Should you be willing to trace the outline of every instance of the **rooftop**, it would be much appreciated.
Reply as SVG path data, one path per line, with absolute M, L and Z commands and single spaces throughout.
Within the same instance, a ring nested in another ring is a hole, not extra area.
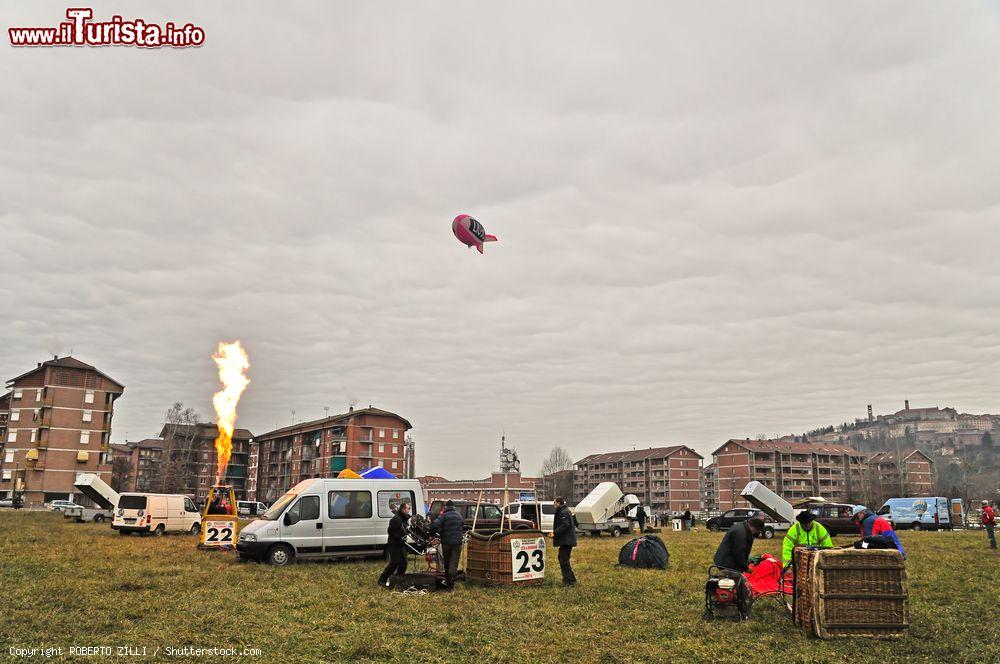
M 62 357 L 55 356 L 52 360 L 41 362 L 34 368 L 22 374 L 7 381 L 8 386 L 19 380 L 39 371 L 47 367 L 53 367 L 66 368 L 87 371 L 91 371 L 98 374 L 124 390 L 123 384 L 98 370 L 94 366 L 90 365 L 70 356 Z
M 669 456 L 682 449 L 688 449 L 695 453 L 699 458 L 704 458 L 692 449 L 684 445 L 674 445 L 676 446 L 661 447 L 596 454 L 590 455 L 576 462 L 575 465 L 613 461 L 629 462 L 645 460 L 653 458 L 660 458 Z
M 391 412 L 370 406 L 362 409 L 353 409 L 348 412 L 283 427 L 260 435 L 257 439 L 280 437 L 287 434 L 304 432 L 319 429 L 340 422 L 346 422 L 354 417 L 366 415 L 391 417 L 399 420 L 405 424 L 406 430 L 412 429 L 412 425 L 404 418 Z

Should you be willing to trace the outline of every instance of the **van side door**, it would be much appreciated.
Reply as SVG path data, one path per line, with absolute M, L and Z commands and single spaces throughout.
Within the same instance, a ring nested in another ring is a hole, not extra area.
M 296 501 L 281 517 L 280 534 L 281 540 L 291 545 L 295 550 L 296 556 L 307 557 L 316 557 L 323 553 L 324 525 L 321 515 L 321 499 L 319 495 L 301 495 Z
M 323 532 L 323 554 L 368 554 L 381 552 L 387 537 L 382 538 L 382 546 L 377 545 L 378 537 L 374 515 L 372 493 L 370 489 L 328 490 L 325 509 L 326 513 L 325 526 Z

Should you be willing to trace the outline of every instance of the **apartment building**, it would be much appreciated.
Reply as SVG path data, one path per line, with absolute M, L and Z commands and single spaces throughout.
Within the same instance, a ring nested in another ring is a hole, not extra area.
M 413 444 L 405 434 L 413 427 L 407 420 L 394 413 L 372 407 L 357 409 L 352 407 L 345 413 L 285 427 L 254 437 L 254 446 L 256 474 L 253 493 L 248 499 L 270 502 L 277 498 L 301 480 L 316 477 L 333 477 L 346 468 L 360 472 L 379 465 L 398 477 L 413 477 Z
M 702 482 L 701 467 L 703 457 L 689 447 L 681 445 L 591 455 L 576 462 L 574 474 L 574 502 L 579 502 L 601 482 L 616 482 L 625 494 L 634 494 L 656 514 L 700 509 Z
M 202 504 L 207 497 L 208 490 L 216 483 L 218 474 L 218 462 L 214 442 L 218 435 L 216 423 L 180 424 L 167 423 L 162 428 L 159 439 L 148 439 L 146 447 L 137 447 L 134 453 L 137 472 L 144 469 L 139 463 L 145 462 L 143 484 L 151 491 L 186 494 L 193 497 L 198 504 Z M 221 484 L 231 485 L 238 500 L 248 500 L 249 448 L 253 435 L 248 429 L 236 428 L 233 433 L 231 455 Z M 137 473 L 137 488 L 140 481 Z
M 701 509 L 708 512 L 714 512 L 719 510 L 718 491 L 717 465 L 714 463 L 704 467 L 703 472 Z
M 72 499 L 88 505 L 90 500 L 78 493 L 73 486 L 77 474 L 82 472 L 97 473 L 106 483 L 111 481 L 110 433 L 115 400 L 123 394 L 124 386 L 92 366 L 72 357 L 55 358 L 38 364 L 35 368 L 7 381 L 10 392 L 4 450 L 0 462 L 0 495 L 9 496 L 14 492 L 22 493 L 26 506 L 37 506 L 56 499 Z
M 878 452 L 867 459 L 867 471 L 873 488 L 870 502 L 881 502 L 890 497 L 919 496 L 930 496 L 933 491 L 933 460 L 920 450 L 906 450 L 899 452 Z
M 11 394 L 10 392 L 9 392 L 0 396 L 0 451 L 2 451 L 6 443 L 6 437 Z
M 713 452 L 717 475 L 718 509 L 722 511 L 748 505 L 739 495 L 748 482 L 757 480 L 790 502 L 813 496 L 820 496 L 835 502 L 847 501 L 860 490 L 857 477 L 852 485 L 852 469 L 864 469 L 864 456 L 851 447 L 844 445 L 799 443 L 782 440 L 746 440 L 731 439 Z
M 111 449 L 114 468 L 112 487 L 121 492 L 163 492 L 167 490 L 162 483 L 164 454 L 167 442 L 160 438 L 150 438 L 137 441 L 127 441 L 122 444 L 112 444 Z M 183 491 L 193 496 L 197 495 L 193 491 Z
M 429 504 L 432 500 L 469 500 L 476 501 L 480 499 L 484 502 L 500 505 L 505 504 L 504 486 L 505 487 L 504 473 L 493 472 L 489 477 L 479 480 L 449 480 L 440 476 L 424 476 L 417 478 L 423 490 L 425 503 Z M 542 489 L 542 479 L 535 477 L 524 477 L 519 473 L 513 472 L 506 475 L 506 502 L 517 502 L 522 492 L 538 496 L 536 492 Z

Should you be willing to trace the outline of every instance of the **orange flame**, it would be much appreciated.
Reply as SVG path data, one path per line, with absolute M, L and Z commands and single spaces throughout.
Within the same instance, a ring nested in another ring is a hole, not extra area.
M 213 405 L 217 418 L 218 435 L 214 443 L 217 455 L 218 473 L 216 484 L 221 484 L 232 453 L 232 437 L 236 418 L 237 403 L 250 381 L 245 372 L 250 366 L 248 357 L 239 340 L 229 343 L 219 342 L 217 353 L 212 356 L 218 368 L 219 378 L 224 388 L 213 395 Z

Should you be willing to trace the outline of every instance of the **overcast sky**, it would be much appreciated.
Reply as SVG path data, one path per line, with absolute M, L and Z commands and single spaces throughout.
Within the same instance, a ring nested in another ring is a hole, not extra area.
M 880 413 L 911 406 L 950 405 L 967 412 L 1000 412 L 1000 67 L 1000 13 L 996 2 L 656 3 L 240 2 L 94 3 L 97 19 L 113 15 L 202 25 L 207 41 L 198 49 L 76 48 L 12 49 L 6 27 L 57 25 L 67 4 L 0 2 L 0 265 L 0 374 L 11 378 L 56 353 L 72 353 L 127 385 L 114 417 L 114 442 L 155 435 L 171 402 L 182 401 L 209 417 L 217 381 L 211 356 L 218 340 L 242 339 L 250 353 L 252 381 L 240 405 L 238 424 L 260 433 L 292 421 L 345 411 L 350 400 L 396 412 L 413 422 L 419 474 L 480 477 L 494 467 L 502 431 L 533 473 L 552 446 L 562 445 L 571 455 L 688 443 L 706 456 L 727 438 L 801 431 L 862 416 L 869 402 Z M 452 237 L 450 222 L 469 212 L 501 239 L 480 255 Z

